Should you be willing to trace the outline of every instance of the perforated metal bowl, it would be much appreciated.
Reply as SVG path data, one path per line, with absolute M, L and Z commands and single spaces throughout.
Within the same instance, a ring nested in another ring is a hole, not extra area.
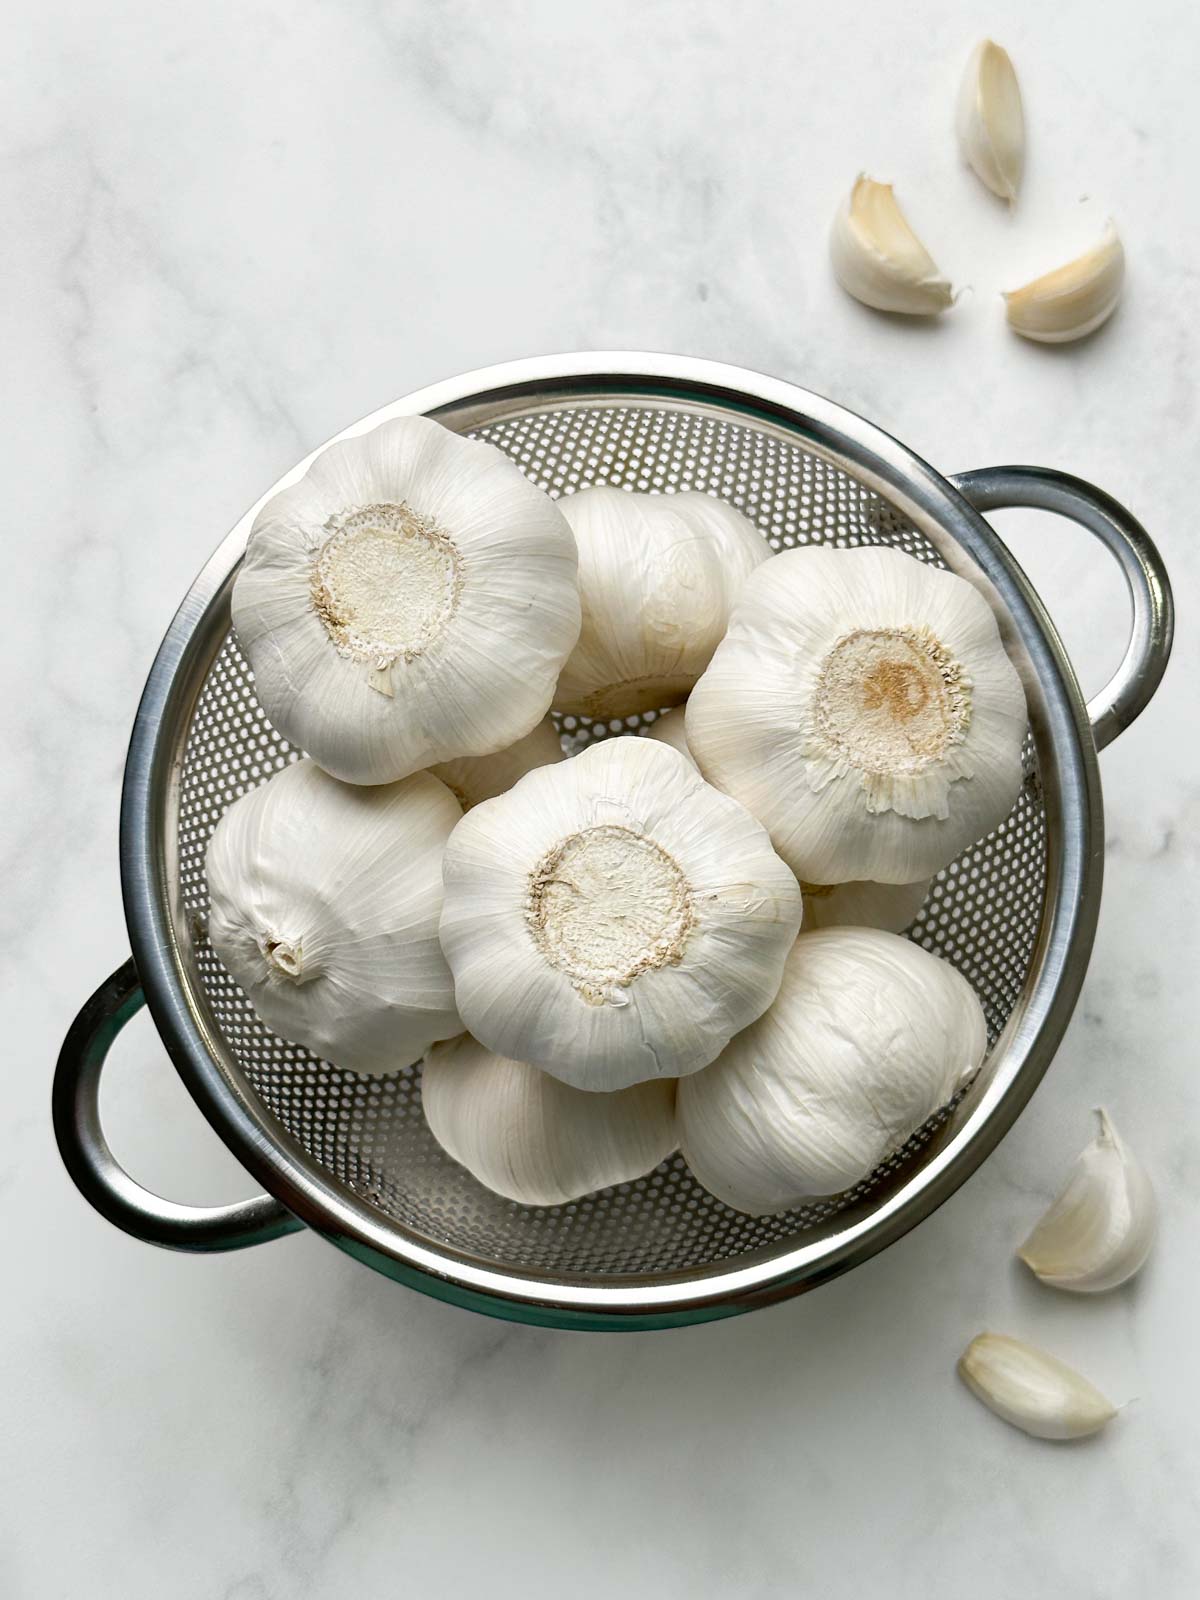
M 566 1206 L 529 1210 L 490 1194 L 440 1152 L 423 1122 L 417 1066 L 380 1081 L 344 1072 L 267 1033 L 205 940 L 204 846 L 225 807 L 296 755 L 265 718 L 229 624 L 229 591 L 257 506 L 243 518 L 197 579 L 169 629 L 144 692 L 130 746 L 123 793 L 121 864 L 133 958 L 97 991 L 71 1027 L 55 1074 L 55 1125 L 64 1160 L 80 1189 L 105 1216 L 137 1237 L 192 1251 L 243 1247 L 307 1225 L 377 1270 L 437 1296 L 496 1315 L 573 1328 L 666 1327 L 736 1313 L 803 1290 L 861 1261 L 902 1234 L 950 1194 L 1000 1140 L 1045 1070 L 1076 1000 L 1093 939 L 1101 884 L 1101 804 L 1096 752 L 1137 715 L 1153 693 L 1170 653 L 1171 605 L 1167 578 L 1152 544 L 1131 516 L 1096 488 L 1054 472 L 1017 466 L 944 478 L 886 434 L 827 400 L 740 369 L 677 358 L 625 354 L 546 358 L 486 370 L 410 395 L 346 430 L 356 434 L 391 416 L 421 412 L 497 445 L 552 495 L 603 482 L 649 491 L 711 490 L 753 518 L 771 545 L 887 543 L 968 577 L 989 597 L 1025 685 L 1031 720 L 1024 790 L 1006 822 L 940 874 L 909 936 L 963 971 L 984 1003 L 993 1049 L 974 1086 L 851 1194 L 775 1217 L 748 1219 L 705 1194 L 677 1156 L 647 1177 Z M 210 1210 L 180 1206 L 148 1193 L 115 1164 L 97 1116 L 100 1069 L 113 1036 L 145 999 L 182 1078 L 216 1130 L 269 1194 Z M 1131 645 L 1111 686 L 1086 709 L 1062 646 L 1029 583 L 979 511 L 1019 503 L 1061 512 L 1094 531 L 1121 563 L 1134 602 Z M 600 724 L 562 719 L 569 748 L 649 723 L 650 717 Z M 268 493 L 302 474 L 306 460 Z

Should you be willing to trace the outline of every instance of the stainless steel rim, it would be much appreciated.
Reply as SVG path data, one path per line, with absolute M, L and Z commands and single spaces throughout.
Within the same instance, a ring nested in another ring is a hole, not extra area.
M 870 1213 L 792 1250 L 697 1274 L 585 1283 L 501 1272 L 405 1237 L 372 1208 L 329 1180 L 257 1105 L 222 1076 L 188 993 L 169 913 L 175 889 L 172 830 L 166 823 L 172 751 L 162 733 L 184 713 L 191 665 L 214 647 L 211 601 L 238 562 L 257 504 L 205 566 L 171 625 L 148 680 L 132 736 L 123 795 L 121 841 L 122 881 L 133 952 L 148 1004 L 175 1064 L 206 1116 L 245 1166 L 291 1215 L 376 1269 L 450 1301 L 520 1320 L 575 1327 L 661 1327 L 735 1314 L 819 1283 L 859 1263 L 897 1238 L 952 1194 L 1009 1129 L 1052 1057 L 1078 996 L 1094 935 L 1102 871 L 1100 787 L 1092 729 L 1068 660 L 1044 610 L 1019 568 L 965 496 L 989 488 L 964 479 L 964 493 L 885 433 L 828 400 L 741 369 L 677 357 L 617 353 L 541 358 L 483 370 L 418 392 L 356 423 L 343 437 L 399 414 L 439 413 L 468 428 L 474 413 L 491 418 L 534 405 L 626 394 L 724 408 L 802 438 L 805 450 L 828 454 L 893 503 L 935 542 L 951 566 L 965 556 L 994 588 L 1038 679 L 1043 714 L 1038 743 L 1053 755 L 1043 771 L 1048 818 L 1056 839 L 1048 906 L 1027 1003 L 1004 1034 L 1002 1059 L 987 1089 L 941 1149 Z M 1119 684 L 1110 734 L 1136 713 L 1137 684 Z M 1159 664 L 1140 703 L 1152 693 L 1169 645 L 1169 593 L 1163 595 L 1158 621 Z M 1020 491 L 1011 479 L 992 484 L 993 504 Z M 262 1224 L 282 1232 L 279 1210 L 272 1207 Z M 230 1222 L 228 1243 L 252 1242 L 240 1234 Z M 282 482 L 305 471 L 307 459 Z

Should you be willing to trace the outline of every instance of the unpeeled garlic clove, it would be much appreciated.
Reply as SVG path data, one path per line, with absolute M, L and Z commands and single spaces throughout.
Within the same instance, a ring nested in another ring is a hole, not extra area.
M 1073 260 L 1004 295 L 1008 324 L 1020 335 L 1039 342 L 1067 342 L 1082 338 L 1099 328 L 1115 310 L 1121 294 L 1125 270 L 1125 254 L 1114 224 L 1110 219 L 1099 244 Z
M 1034 1437 L 1062 1441 L 1087 1436 L 1100 1430 L 1118 1410 L 1100 1391 L 1069 1366 L 1045 1352 L 1012 1337 L 985 1332 L 974 1339 L 958 1361 L 958 1373 L 979 1400 L 1006 1421 Z
M 988 38 L 975 47 L 967 65 L 958 97 L 956 126 L 960 148 L 969 166 L 992 192 L 1011 203 L 1015 200 L 1023 169 L 1025 141 L 1023 107 L 1015 71 L 1007 52 Z
M 954 297 L 951 287 L 909 225 L 895 199 L 892 187 L 860 175 L 835 218 L 830 243 L 833 270 L 840 285 L 857 300 L 876 309 L 913 315 L 935 315 L 951 305 Z
M 1149 1175 L 1120 1137 L 1103 1108 L 1098 1109 L 1101 1127 L 1098 1136 L 1078 1157 L 1062 1190 L 1016 1253 L 1044 1283 L 1076 1292 L 1093 1293 L 1111 1289 L 1130 1279 L 1147 1260 L 1157 1228 L 1157 1204 Z

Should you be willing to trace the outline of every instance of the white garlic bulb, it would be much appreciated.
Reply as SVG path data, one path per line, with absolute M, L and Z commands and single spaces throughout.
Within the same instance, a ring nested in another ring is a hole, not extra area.
M 952 967 L 907 940 L 873 929 L 837 928 L 801 935 L 788 958 L 778 996 L 759 1021 L 736 1037 L 709 1068 L 679 1081 L 678 1104 L 681 1149 L 698 1182 L 728 1205 L 753 1216 L 788 1210 L 812 1198 L 840 1193 L 864 1178 L 904 1144 L 980 1067 L 986 1048 L 986 1024 L 974 991 Z
M 478 805 L 454 829 L 444 859 L 445 903 L 440 930 L 464 1023 L 476 1037 L 499 1055 L 538 1066 L 583 1090 L 615 1090 L 645 1080 L 694 1072 L 716 1056 L 732 1035 L 759 1016 L 775 995 L 802 913 L 800 888 L 759 825 L 740 805 L 709 787 L 678 752 L 646 738 L 626 737 L 595 744 L 568 761 L 529 773 L 509 793 Z
M 285 768 L 227 809 L 207 845 L 206 870 L 211 903 L 207 932 L 215 951 L 269 1030 L 348 1070 L 375 1075 L 398 1071 L 422 1055 L 431 1043 L 461 1033 L 450 971 L 438 942 L 443 848 L 462 812 L 446 786 L 424 773 L 389 786 L 361 787 L 342 784 L 306 759 Z
M 1008 325 L 1024 337 L 1040 342 L 1063 343 L 1080 339 L 1095 331 L 1114 313 L 1120 298 L 1125 274 L 1125 253 L 1114 224 L 1110 219 L 1099 243 L 1071 261 L 1004 295 Z
M 958 141 L 965 160 L 988 189 L 1011 203 L 1015 200 L 1023 171 L 1025 143 L 1024 115 L 1019 86 L 1011 59 L 1004 49 L 987 38 L 976 47 L 968 61 L 960 89 L 956 118 Z
M 1040 1349 L 1008 1336 L 985 1333 L 974 1338 L 958 1362 L 959 1375 L 977 1398 L 1003 1420 L 1035 1437 L 1059 1442 L 1095 1434 L 1116 1415 L 1117 1408 L 1096 1388 L 1071 1367 Z
M 856 879 L 908 885 L 933 874 L 1007 817 L 1021 789 L 1026 710 L 1019 679 L 1003 648 L 995 617 L 981 594 L 965 579 L 889 548 L 813 548 L 784 552 L 751 575 L 733 612 L 728 633 L 687 702 L 687 745 L 706 779 L 739 800 L 766 826 L 776 849 L 802 881 L 825 885 Z
M 678 706 L 658 716 L 645 732 L 644 737 L 667 744 L 685 757 L 691 765 L 696 766 L 686 742 L 685 716 L 685 706 Z
M 1100 1133 L 1075 1161 L 1064 1187 L 1016 1253 L 1043 1282 L 1069 1291 L 1092 1293 L 1113 1289 L 1133 1277 L 1145 1263 L 1153 1244 L 1157 1227 L 1157 1203 L 1149 1175 L 1121 1138 L 1105 1111 L 1100 1108 Z
M 271 498 L 255 520 L 231 600 L 234 629 L 253 669 L 258 698 L 277 729 L 331 773 L 353 783 L 387 783 L 442 761 L 504 749 L 529 732 L 548 710 L 559 672 L 578 636 L 580 618 L 574 538 L 556 506 L 495 447 L 458 436 L 428 418 L 404 416 L 325 448 L 300 480 Z
M 422 1101 L 430 1129 L 444 1150 L 490 1190 L 527 1206 L 560 1205 L 609 1186 L 634 1180 L 657 1167 L 677 1146 L 674 1112 L 675 1084 L 670 1080 L 653 1080 L 611 1093 L 590 1093 L 573 1087 L 532 1066 L 495 1055 L 468 1035 L 433 1047 L 426 1058 L 422 1078 Z
M 465 812 L 482 801 L 504 793 L 528 772 L 565 759 L 560 738 L 551 718 L 546 718 L 522 739 L 504 750 L 486 756 L 468 757 L 436 765 L 429 770 L 451 790 Z
M 578 641 L 561 673 L 554 701 L 555 710 L 604 719 L 622 717 L 683 701 L 725 632 L 731 606 L 748 574 L 772 552 L 751 521 L 722 501 L 694 490 L 668 495 L 628 493 L 611 487 L 588 488 L 561 500 L 558 505 L 574 532 L 578 547 L 582 626 Z
M 805 905 L 804 924 L 806 931 L 842 926 L 874 928 L 893 933 L 901 933 L 910 926 L 923 905 L 932 879 L 923 879 L 913 884 L 885 884 L 862 880 L 833 885 L 802 884 Z
M 836 215 L 830 238 L 831 259 L 836 280 L 850 295 L 874 309 L 912 315 L 934 315 L 948 308 L 955 298 L 951 286 L 912 230 L 895 199 L 892 186 L 861 175 Z

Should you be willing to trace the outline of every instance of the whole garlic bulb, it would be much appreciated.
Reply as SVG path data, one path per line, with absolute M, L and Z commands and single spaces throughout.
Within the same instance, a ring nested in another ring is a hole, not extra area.
M 748 574 L 772 553 L 752 522 L 724 502 L 695 490 L 663 496 L 631 493 L 608 487 L 589 488 L 560 500 L 559 507 L 574 532 L 579 551 L 579 582 L 583 620 L 578 641 L 561 674 L 553 703 L 556 710 L 605 719 L 625 716 L 681 702 L 707 664 L 726 627 L 731 606 Z
M 422 1078 L 422 1101 L 429 1127 L 443 1149 L 491 1191 L 531 1207 L 562 1204 L 610 1186 L 634 1180 L 657 1167 L 677 1146 L 674 1112 L 675 1086 L 671 1080 L 653 1080 L 608 1094 L 581 1091 L 532 1066 L 495 1055 L 469 1036 L 434 1046 L 426 1058 Z
M 425 773 L 390 786 L 364 788 L 342 784 L 306 759 L 285 768 L 227 809 L 207 846 L 206 869 L 211 905 L 207 932 L 215 951 L 269 1030 L 348 1070 L 377 1076 L 399 1070 L 421 1056 L 431 1043 L 461 1033 L 450 972 L 438 941 L 443 848 L 462 812 L 447 787 Z
M 799 927 L 802 910 L 799 885 L 771 848 L 765 832 L 740 805 L 709 787 L 677 751 L 638 736 L 596 743 L 570 760 L 529 773 L 508 793 L 477 806 L 454 829 L 444 859 L 445 901 L 440 930 L 463 1022 L 481 1043 L 509 1059 L 531 1063 L 584 1090 L 616 1090 L 638 1082 L 694 1072 L 716 1056 L 732 1035 L 760 1015 L 778 990 L 785 957 Z
M 253 669 L 258 697 L 275 727 L 333 775 L 358 784 L 390 782 L 436 763 L 505 749 L 527 734 L 548 710 L 559 672 L 578 636 L 580 620 L 574 536 L 554 504 L 497 448 L 458 436 L 427 418 L 404 416 L 324 449 L 300 480 L 271 498 L 255 520 L 232 597 L 233 627 Z
M 988 603 L 966 580 L 889 548 L 806 548 L 781 553 L 750 577 L 733 612 L 729 631 L 687 702 L 687 744 L 706 779 L 739 800 L 766 826 L 776 849 L 802 881 L 825 885 L 854 879 L 908 885 L 933 874 L 1005 819 L 1020 793 L 1026 713 L 1023 693 Z
M 559 735 L 551 719 L 546 718 L 522 739 L 506 749 L 487 756 L 467 757 L 436 765 L 429 770 L 451 790 L 465 812 L 482 801 L 504 793 L 528 772 L 565 759 Z
M 695 764 L 686 741 L 685 716 L 685 706 L 678 706 L 659 715 L 645 732 L 643 737 L 667 744 L 679 752 L 694 768 Z
M 760 1021 L 737 1036 L 710 1067 L 679 1082 L 678 1105 L 681 1149 L 698 1182 L 728 1205 L 754 1216 L 786 1211 L 814 1197 L 841 1193 L 868 1175 L 927 1121 L 981 1065 L 986 1048 L 986 1028 L 980 1004 L 968 983 L 944 962 L 902 938 L 872 929 L 839 928 L 801 935 L 788 958 L 778 996 Z
M 901 933 L 910 926 L 924 904 L 932 879 L 923 879 L 913 884 L 885 884 L 862 880 L 833 885 L 802 884 L 805 906 L 804 924 L 806 931 L 842 926 L 875 928 L 892 933 Z

